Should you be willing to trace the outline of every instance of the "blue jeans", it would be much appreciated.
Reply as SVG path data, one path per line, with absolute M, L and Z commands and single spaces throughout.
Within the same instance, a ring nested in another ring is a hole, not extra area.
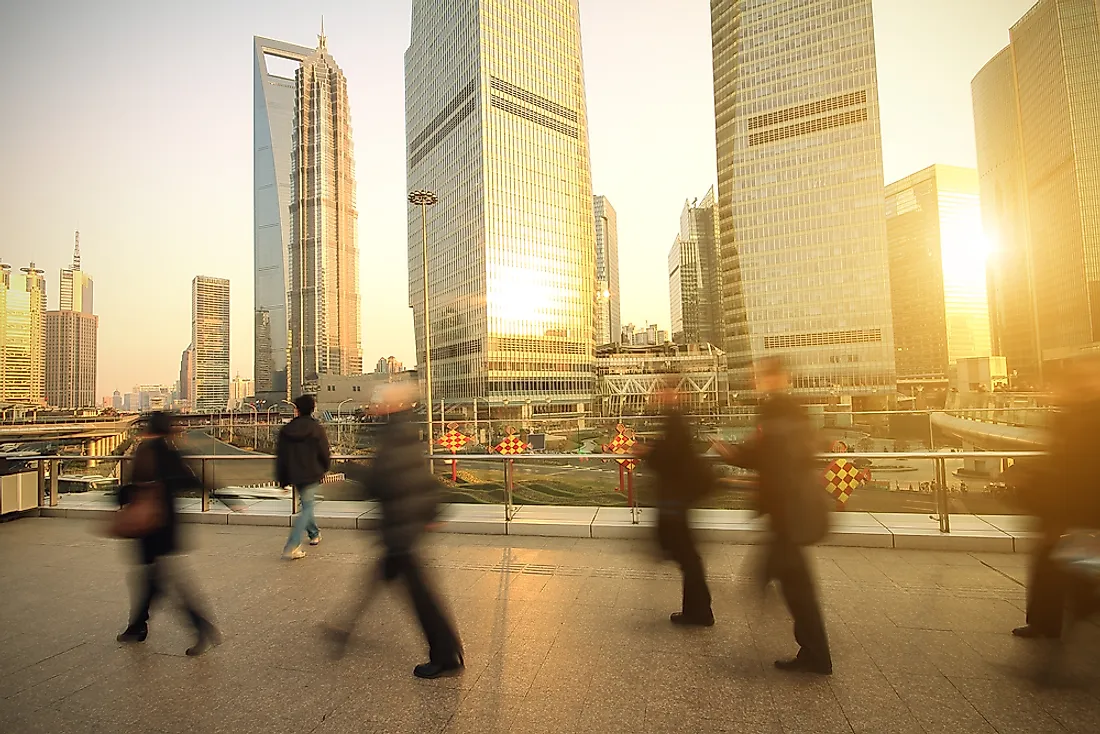
M 311 484 L 298 489 L 301 500 L 301 510 L 296 516 L 285 547 L 284 552 L 290 551 L 301 545 L 303 532 L 307 534 L 311 540 L 319 536 L 320 532 L 315 520 L 314 512 L 315 496 L 319 484 Z

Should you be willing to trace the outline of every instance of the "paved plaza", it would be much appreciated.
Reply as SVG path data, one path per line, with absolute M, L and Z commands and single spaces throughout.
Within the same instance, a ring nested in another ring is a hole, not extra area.
M 197 660 L 182 654 L 192 640 L 178 613 L 154 610 L 149 640 L 127 648 L 113 641 L 127 618 L 128 545 L 98 536 L 99 521 L 31 517 L 0 525 L 0 731 L 21 734 L 81 732 L 254 732 L 266 734 L 285 732 L 763 732 L 1100 732 L 1100 628 L 1082 625 L 1056 662 L 1053 648 L 1012 638 L 1008 631 L 1023 621 L 1027 556 L 1022 554 L 827 547 L 814 550 L 836 673 L 828 679 L 774 671 L 772 660 L 794 653 L 789 621 L 775 594 L 761 600 L 748 579 L 758 548 L 713 542 L 703 546 L 718 622 L 712 629 L 688 630 L 671 627 L 666 616 L 679 605 L 679 584 L 672 567 L 656 564 L 649 544 L 636 540 L 435 534 L 424 551 L 426 562 L 454 612 L 465 644 L 467 669 L 460 677 L 421 682 L 410 673 L 425 657 L 425 647 L 403 597 L 387 589 L 369 611 L 347 658 L 333 662 L 322 645 L 316 627 L 340 607 L 365 574 L 375 551 L 366 532 L 325 529 L 323 543 L 300 562 L 278 560 L 287 528 L 196 524 L 184 526 L 193 549 L 187 559 L 224 632 L 224 644 Z M 1054 686 L 1038 686 L 1028 675 L 1040 665 L 1054 664 Z

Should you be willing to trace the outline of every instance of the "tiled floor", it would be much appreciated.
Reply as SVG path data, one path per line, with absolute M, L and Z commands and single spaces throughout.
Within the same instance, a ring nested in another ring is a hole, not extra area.
M 323 543 L 300 562 L 279 561 L 286 528 L 195 524 L 186 528 L 193 551 L 187 559 L 225 634 L 225 644 L 196 660 L 181 655 L 190 639 L 176 613 L 155 611 L 149 640 L 143 646 L 121 647 L 113 639 L 126 618 L 128 546 L 97 536 L 98 522 L 36 517 L 0 524 L 0 732 L 260 732 L 679 732 L 1100 732 L 1100 628 L 1085 625 L 1063 649 L 1014 640 L 1008 630 L 1023 620 L 1025 555 L 824 547 L 813 551 L 837 672 L 827 679 L 778 674 L 770 661 L 794 651 L 789 621 L 774 594 L 761 600 L 749 580 L 757 548 L 715 543 L 703 545 L 718 624 L 702 631 L 671 628 L 666 614 L 676 608 L 680 589 L 672 568 L 657 564 L 646 541 L 444 534 L 432 536 L 423 555 L 463 634 L 468 667 L 461 677 L 424 682 L 409 674 L 426 651 L 402 596 L 386 589 L 370 611 L 347 658 L 333 663 L 319 643 L 316 625 L 337 611 L 368 568 L 374 548 L 363 531 L 325 530 Z M 1027 675 L 1057 649 L 1064 651 L 1054 689 L 1037 686 Z

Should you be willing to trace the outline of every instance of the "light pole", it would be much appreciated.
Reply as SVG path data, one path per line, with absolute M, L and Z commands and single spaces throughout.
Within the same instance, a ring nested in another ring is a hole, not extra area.
M 256 451 L 257 443 L 258 421 L 258 408 L 253 404 L 248 404 L 248 406 L 252 411 L 254 415 L 253 422 L 253 451 Z
M 433 405 L 431 359 L 429 280 L 428 251 L 426 221 L 426 208 L 439 202 L 436 194 L 428 190 L 421 189 L 410 192 L 407 200 L 412 204 L 420 207 L 422 236 L 423 294 L 423 305 L 426 399 L 428 435 L 428 452 L 430 464 L 434 472 L 434 463 L 432 457 L 434 453 L 433 442 Z
M 338 427 L 338 433 L 337 440 L 338 452 L 342 450 L 342 421 L 341 423 L 342 408 L 343 404 L 354 401 L 354 398 L 349 398 L 340 402 L 338 406 L 338 413 L 337 417 Z

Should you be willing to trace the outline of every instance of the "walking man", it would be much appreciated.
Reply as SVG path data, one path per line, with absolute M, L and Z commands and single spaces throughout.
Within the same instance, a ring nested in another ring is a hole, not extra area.
M 776 668 L 787 671 L 801 671 L 827 675 L 832 673 L 832 662 L 825 628 L 803 546 L 818 541 L 828 528 L 824 503 L 827 499 L 815 461 L 814 430 L 805 409 L 788 393 L 789 377 L 782 359 L 767 358 L 756 365 L 756 388 L 766 396 L 759 407 L 757 431 L 753 438 L 739 445 L 716 443 L 715 448 L 729 464 L 757 471 L 759 479 L 759 511 L 771 518 L 771 537 L 765 558 L 764 581 L 778 580 L 784 600 L 794 620 L 794 635 L 800 648 L 796 658 L 775 661 Z
M 296 517 L 283 551 L 283 558 L 289 560 L 302 558 L 307 554 L 301 547 L 304 534 L 308 536 L 310 545 L 318 545 L 321 539 L 320 531 L 315 522 L 314 507 L 316 491 L 331 465 L 331 455 L 330 446 L 324 428 L 312 417 L 315 407 L 315 399 L 309 395 L 302 395 L 295 399 L 296 417 L 282 428 L 278 436 L 276 454 L 276 473 L 279 486 L 296 488 L 301 502 L 301 510 Z

